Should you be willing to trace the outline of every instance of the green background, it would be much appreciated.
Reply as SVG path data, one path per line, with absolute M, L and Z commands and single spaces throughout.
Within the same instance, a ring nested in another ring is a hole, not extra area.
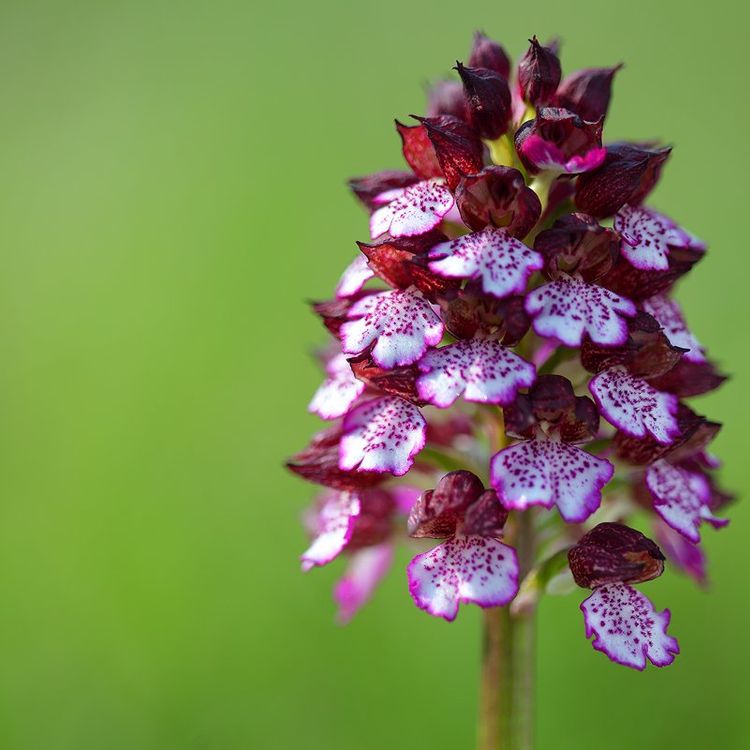
M 307 352 L 325 336 L 302 301 L 326 296 L 366 230 L 365 216 L 346 192 L 345 177 L 401 165 L 392 118 L 423 110 L 422 84 L 466 56 L 472 29 L 482 27 L 517 55 L 529 35 L 562 35 L 564 68 L 627 62 L 618 80 L 607 136 L 669 139 L 677 147 L 653 202 L 711 243 L 711 253 L 679 290 L 695 331 L 735 379 L 698 406 L 726 424 L 715 449 L 726 460 L 725 483 L 741 492 L 748 484 L 748 377 L 747 16 L 739 3 L 609 2 L 321 2 L 45 2 L 4 2 L 0 10 L 0 405 L 0 747 L 10 750 L 139 750 L 267 748 L 468 748 L 474 744 L 479 612 L 467 607 L 453 626 L 430 618 L 410 604 L 402 571 L 404 557 L 370 606 L 346 629 L 334 625 L 330 589 L 340 569 L 301 574 L 296 559 L 305 542 L 298 518 L 313 490 L 279 468 L 284 456 L 302 446 L 318 423 L 304 411 L 319 375 Z M 545 601 L 540 616 L 538 747 L 557 750 L 750 746 L 747 716 L 750 614 L 748 599 L 749 506 L 739 504 L 727 530 L 704 532 L 714 585 L 708 594 L 671 571 L 647 590 L 658 606 L 670 606 L 683 653 L 671 668 L 637 673 L 614 666 L 585 641 L 577 596 Z

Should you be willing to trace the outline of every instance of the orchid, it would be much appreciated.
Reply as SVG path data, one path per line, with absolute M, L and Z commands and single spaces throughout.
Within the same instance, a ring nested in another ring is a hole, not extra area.
M 727 525 L 722 512 L 732 498 L 717 482 L 718 463 L 706 450 L 721 426 L 694 411 L 685 400 L 717 388 L 725 378 L 691 329 L 673 293 L 678 280 L 706 255 L 705 243 L 647 202 L 672 151 L 652 144 L 602 142 L 617 66 L 563 73 L 556 43 L 543 45 L 534 36 L 515 68 L 501 45 L 478 32 L 466 63 L 456 62 L 457 80 L 442 80 L 430 90 L 426 116 L 395 123 L 406 168 L 352 179 L 350 187 L 369 215 L 369 234 L 341 274 L 332 299 L 312 304 L 332 339 L 322 358 L 325 375 L 308 408 L 328 425 L 287 464 L 296 475 L 323 487 L 305 521 L 311 540 L 300 561 L 305 572 L 345 558 L 345 572 L 333 591 L 341 622 L 348 622 L 371 597 L 391 566 L 397 544 L 414 550 L 406 572 L 409 596 L 420 610 L 451 622 L 462 606 L 477 605 L 485 610 L 486 643 L 479 747 L 530 749 L 534 614 L 541 597 L 573 591 L 573 583 L 592 591 L 580 605 L 586 639 L 612 662 L 639 670 L 670 665 L 680 651 L 667 610 L 660 610 L 635 586 L 658 577 L 669 563 L 704 585 L 707 575 L 700 534 Z M 522 686 L 509 680 L 503 657 L 527 674 Z M 648 515 L 658 545 L 631 525 Z M 505 640 L 525 646 L 509 655 Z M 507 711 L 527 718 L 511 722 Z

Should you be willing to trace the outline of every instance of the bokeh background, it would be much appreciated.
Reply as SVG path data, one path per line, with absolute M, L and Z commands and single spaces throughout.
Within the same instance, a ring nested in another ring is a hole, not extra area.
M 480 619 L 469 607 L 452 626 L 429 618 L 410 604 L 401 565 L 365 611 L 347 629 L 334 626 L 330 589 L 340 569 L 301 574 L 296 559 L 305 542 L 298 518 L 313 490 L 280 469 L 283 456 L 301 447 L 317 423 L 304 409 L 320 377 L 308 353 L 325 335 L 302 301 L 326 296 L 366 230 L 365 216 L 343 187 L 348 176 L 401 165 L 392 119 L 423 108 L 422 85 L 467 55 L 472 30 L 482 27 L 518 55 L 530 34 L 562 36 L 565 69 L 624 61 L 608 123 L 609 139 L 665 137 L 677 146 L 653 202 L 710 242 L 712 252 L 679 289 L 694 329 L 735 379 L 698 408 L 727 424 L 714 447 L 726 461 L 724 483 L 743 493 L 750 483 L 748 445 L 749 403 L 747 196 L 747 12 L 740 2 L 554 2 L 305 2 L 2 0 L 0 24 L 0 744 L 5 750 L 101 750 L 467 748 L 473 745 Z M 670 669 L 635 673 L 612 665 L 585 641 L 577 597 L 547 600 L 540 615 L 538 738 L 544 749 L 748 747 L 750 506 L 739 503 L 726 530 L 705 532 L 713 586 L 708 594 L 671 571 L 648 589 L 658 606 L 670 606 L 683 653 Z

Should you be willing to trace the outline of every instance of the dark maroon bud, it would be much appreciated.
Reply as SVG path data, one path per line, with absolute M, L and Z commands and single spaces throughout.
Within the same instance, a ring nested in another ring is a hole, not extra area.
M 530 41 L 530 47 L 518 63 L 518 81 L 524 100 L 538 106 L 548 103 L 554 95 L 560 82 L 561 76 L 561 68 L 559 59 L 553 49 L 540 45 L 535 35 Z
M 463 120 L 467 119 L 466 107 L 463 88 L 462 84 L 456 81 L 439 81 L 429 88 L 428 93 L 427 116 L 432 117 L 443 115 L 453 116 Z
M 501 343 L 506 346 L 516 346 L 529 330 L 531 322 L 525 310 L 524 299 L 520 296 L 514 296 L 505 299 L 502 306 L 503 316 L 502 335 L 500 339 Z
M 489 166 L 477 174 L 464 177 L 458 184 L 455 195 L 458 208 L 465 223 L 475 231 L 481 230 L 487 226 L 502 227 L 515 237 L 522 238 L 536 225 L 541 213 L 541 203 L 536 193 L 527 186 L 523 177 L 517 169 L 501 166 Z
M 442 318 L 449 333 L 459 339 L 473 338 L 479 331 L 484 335 L 491 335 L 498 339 L 506 346 L 515 346 L 523 337 L 530 328 L 530 319 L 525 311 L 523 298 L 519 296 L 509 297 L 504 300 L 499 300 L 486 296 L 470 282 L 466 288 L 451 298 L 441 300 Z
M 289 470 L 306 480 L 318 484 L 340 490 L 356 490 L 381 483 L 385 479 L 384 475 L 375 472 L 347 471 L 339 469 L 339 445 L 342 435 L 341 427 L 333 427 L 315 435 L 307 447 L 290 458 L 286 465 Z
M 362 354 L 348 360 L 355 377 L 377 391 L 387 394 L 401 397 L 419 406 L 423 406 L 427 403 L 419 397 L 416 387 L 416 380 L 421 374 L 415 365 L 397 367 L 386 370 L 377 365 L 368 351 Z
M 373 292 L 365 291 L 345 299 L 335 299 L 323 301 L 317 301 L 309 302 L 313 310 L 321 319 L 323 323 L 330 333 L 337 337 L 339 336 L 340 328 L 347 319 L 347 313 L 354 303 L 363 297 Z
M 395 506 L 394 499 L 388 491 L 378 488 L 371 488 L 360 492 L 360 513 L 355 520 L 351 538 L 347 544 L 347 551 L 352 552 L 358 549 L 379 544 L 387 540 L 392 535 Z
M 420 181 L 443 176 L 442 170 L 436 154 L 424 125 L 408 126 L 403 124 L 396 120 L 395 124 L 402 141 L 402 152 L 405 159 Z
M 506 79 L 489 69 L 464 67 L 462 63 L 457 62 L 456 69 L 460 76 L 463 84 L 469 123 L 483 139 L 495 140 L 507 131 L 511 117 L 511 95 Z
M 497 73 L 507 80 L 510 78 L 511 61 L 501 45 L 489 38 L 481 32 L 477 31 L 474 36 L 474 40 L 468 63 L 470 67 L 488 69 Z
M 383 171 L 368 176 L 349 179 L 348 185 L 357 198 L 369 209 L 377 208 L 374 200 L 377 196 L 389 190 L 408 187 L 419 180 L 414 174 L 400 171 Z
M 655 579 L 663 573 L 665 558 L 658 546 L 651 540 L 636 530 L 619 523 L 601 523 L 586 534 L 568 552 L 569 565 L 576 584 L 584 588 L 591 588 L 616 583 L 640 583 Z
M 535 417 L 539 420 L 555 422 L 562 418 L 565 414 L 574 410 L 576 403 L 576 396 L 572 385 L 568 379 L 559 375 L 547 374 L 539 376 L 529 392 Z
M 649 377 L 649 383 L 659 390 L 669 392 L 681 398 L 688 398 L 704 394 L 717 389 L 727 380 L 727 376 L 718 371 L 715 365 L 708 360 L 701 362 L 692 362 L 683 357 L 673 368 L 656 377 Z
M 576 113 L 584 120 L 597 121 L 605 117 L 610 103 L 612 82 L 615 74 L 622 68 L 622 64 L 609 68 L 586 69 L 575 72 L 563 80 L 558 89 L 555 99 L 557 106 L 563 107 Z
M 553 107 L 543 107 L 538 110 L 536 118 L 523 124 L 515 134 L 515 146 L 519 157 L 528 171 L 535 173 L 542 169 L 547 169 L 553 166 L 561 171 L 584 171 L 601 162 L 603 153 L 601 145 L 602 129 L 602 122 L 588 122 L 583 120 L 576 114 L 565 109 Z M 578 166 L 569 163 L 575 157 L 579 157 Z
M 564 414 L 559 424 L 559 433 L 562 440 L 569 443 L 579 443 L 589 441 L 597 435 L 599 429 L 600 417 L 598 410 L 593 400 L 587 396 L 576 397 L 574 411 Z
M 518 393 L 513 403 L 504 408 L 504 422 L 506 434 L 510 437 L 517 439 L 530 439 L 534 437 L 537 421 L 534 415 L 531 398 L 528 394 Z
M 449 187 L 453 191 L 462 177 L 469 174 L 474 174 L 480 171 L 483 165 L 483 145 L 479 137 L 467 123 L 455 117 L 444 115 L 439 117 L 425 118 L 414 116 L 426 129 Z
M 704 450 L 720 431 L 722 425 L 697 414 L 684 404 L 680 403 L 677 412 L 677 421 L 680 433 L 671 445 L 664 445 L 657 442 L 653 437 L 635 438 L 619 432 L 615 435 L 614 442 L 618 456 L 636 465 L 646 465 L 659 459 L 669 456 L 671 464 L 694 456 Z
M 583 214 L 571 214 L 558 219 L 551 228 L 540 233 L 535 239 L 534 249 L 545 257 L 545 275 L 553 280 L 564 274 L 578 274 L 587 283 L 594 283 L 611 269 L 619 254 L 620 237 L 614 230 L 600 226 L 592 217 Z
M 508 511 L 502 504 L 494 490 L 487 490 L 466 510 L 461 532 L 467 536 L 477 536 L 497 538 L 502 536 L 503 529 L 508 517 Z
M 659 324 L 650 314 L 640 311 L 635 316 L 627 321 L 628 329 L 628 338 L 625 344 L 619 347 L 604 347 L 588 339 L 583 342 L 581 349 L 581 363 L 588 371 L 596 373 L 613 366 L 623 365 L 634 375 L 645 378 L 656 377 L 669 371 L 678 363 L 686 350 L 672 345 Z
M 671 147 L 659 148 L 628 143 L 616 143 L 607 147 L 607 154 L 601 166 L 578 177 L 575 201 L 579 209 L 598 218 L 614 215 L 626 203 L 634 205 L 641 203 L 648 195 L 657 183 L 663 166 L 670 154 Z
M 439 482 L 435 489 L 424 492 L 412 508 L 407 525 L 409 536 L 416 537 L 445 538 L 454 534 L 457 526 L 463 519 L 466 509 L 482 495 L 485 489 L 480 479 L 468 471 L 460 470 L 446 474 Z

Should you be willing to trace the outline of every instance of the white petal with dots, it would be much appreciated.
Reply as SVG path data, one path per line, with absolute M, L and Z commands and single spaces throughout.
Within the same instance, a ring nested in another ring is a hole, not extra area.
M 327 420 L 336 419 L 344 415 L 365 389 L 365 384 L 355 378 L 346 357 L 342 354 L 338 354 L 330 360 L 326 367 L 327 377 L 317 390 L 307 410 Z
M 510 602 L 518 592 L 518 564 L 515 551 L 496 539 L 477 536 L 459 537 L 452 537 L 431 550 L 413 558 L 408 567 L 409 591 L 417 606 L 431 614 L 452 621 L 457 615 L 460 603 L 473 603 L 483 607 L 502 606 Z
M 669 266 L 669 245 L 687 246 L 688 239 L 686 234 L 670 219 L 646 207 L 625 205 L 614 217 L 613 227 L 622 235 L 621 253 L 633 267 L 643 270 L 667 270 Z
M 335 291 L 335 295 L 339 299 L 351 297 L 357 294 L 368 280 L 374 277 L 374 273 L 368 264 L 368 260 L 366 256 L 360 254 L 353 260 L 345 270 L 340 278 Z
M 534 318 L 533 323 L 534 330 L 541 336 L 554 338 L 569 347 L 579 347 L 585 333 L 597 344 L 615 346 L 625 343 L 628 335 L 627 325 L 622 316 L 631 317 L 637 312 L 633 302 L 599 286 L 570 278 L 564 278 L 549 283 L 530 292 L 526 298 L 525 307 L 528 314 Z
M 390 191 L 376 198 L 376 203 L 385 203 L 370 216 L 370 232 L 373 239 L 387 233 L 393 237 L 414 236 L 423 234 L 438 226 L 454 205 L 454 200 L 450 191 L 440 179 L 419 182 L 402 190 Z
M 647 660 L 660 667 L 670 665 L 680 650 L 677 640 L 667 634 L 670 617 L 669 609 L 657 613 L 650 600 L 640 592 L 625 584 L 612 584 L 597 588 L 580 606 L 584 616 L 586 637 L 596 636 L 592 644 L 595 649 L 604 653 L 614 662 L 642 671 L 647 666 Z
M 543 267 L 543 257 L 501 228 L 488 227 L 482 231 L 462 236 L 451 241 L 439 244 L 430 249 L 429 258 L 438 258 L 429 264 L 429 269 L 445 278 L 480 279 L 484 292 L 498 298 L 503 298 L 513 294 L 522 294 L 525 290 L 530 275 Z
M 406 474 L 413 464 L 414 456 L 424 447 L 426 436 L 426 422 L 417 407 L 401 398 L 389 396 L 368 401 L 354 408 L 343 420 L 343 433 L 339 449 L 339 467 L 345 471 L 357 469 L 361 471 L 386 472 L 399 476 Z
M 356 519 L 360 512 L 360 500 L 357 493 L 342 491 L 330 491 L 325 495 L 312 520 L 311 524 L 315 535 L 311 544 L 301 557 L 302 568 L 305 572 L 315 566 L 324 565 L 336 558 L 345 547 L 351 537 Z
M 510 509 L 523 510 L 533 505 L 541 505 L 547 508 L 556 506 L 564 520 L 570 523 L 582 522 L 597 510 L 601 502 L 601 490 L 612 477 L 614 469 L 609 461 L 597 457 L 573 445 L 546 440 L 529 440 L 511 446 L 497 453 L 491 461 L 491 483 L 505 506 Z

